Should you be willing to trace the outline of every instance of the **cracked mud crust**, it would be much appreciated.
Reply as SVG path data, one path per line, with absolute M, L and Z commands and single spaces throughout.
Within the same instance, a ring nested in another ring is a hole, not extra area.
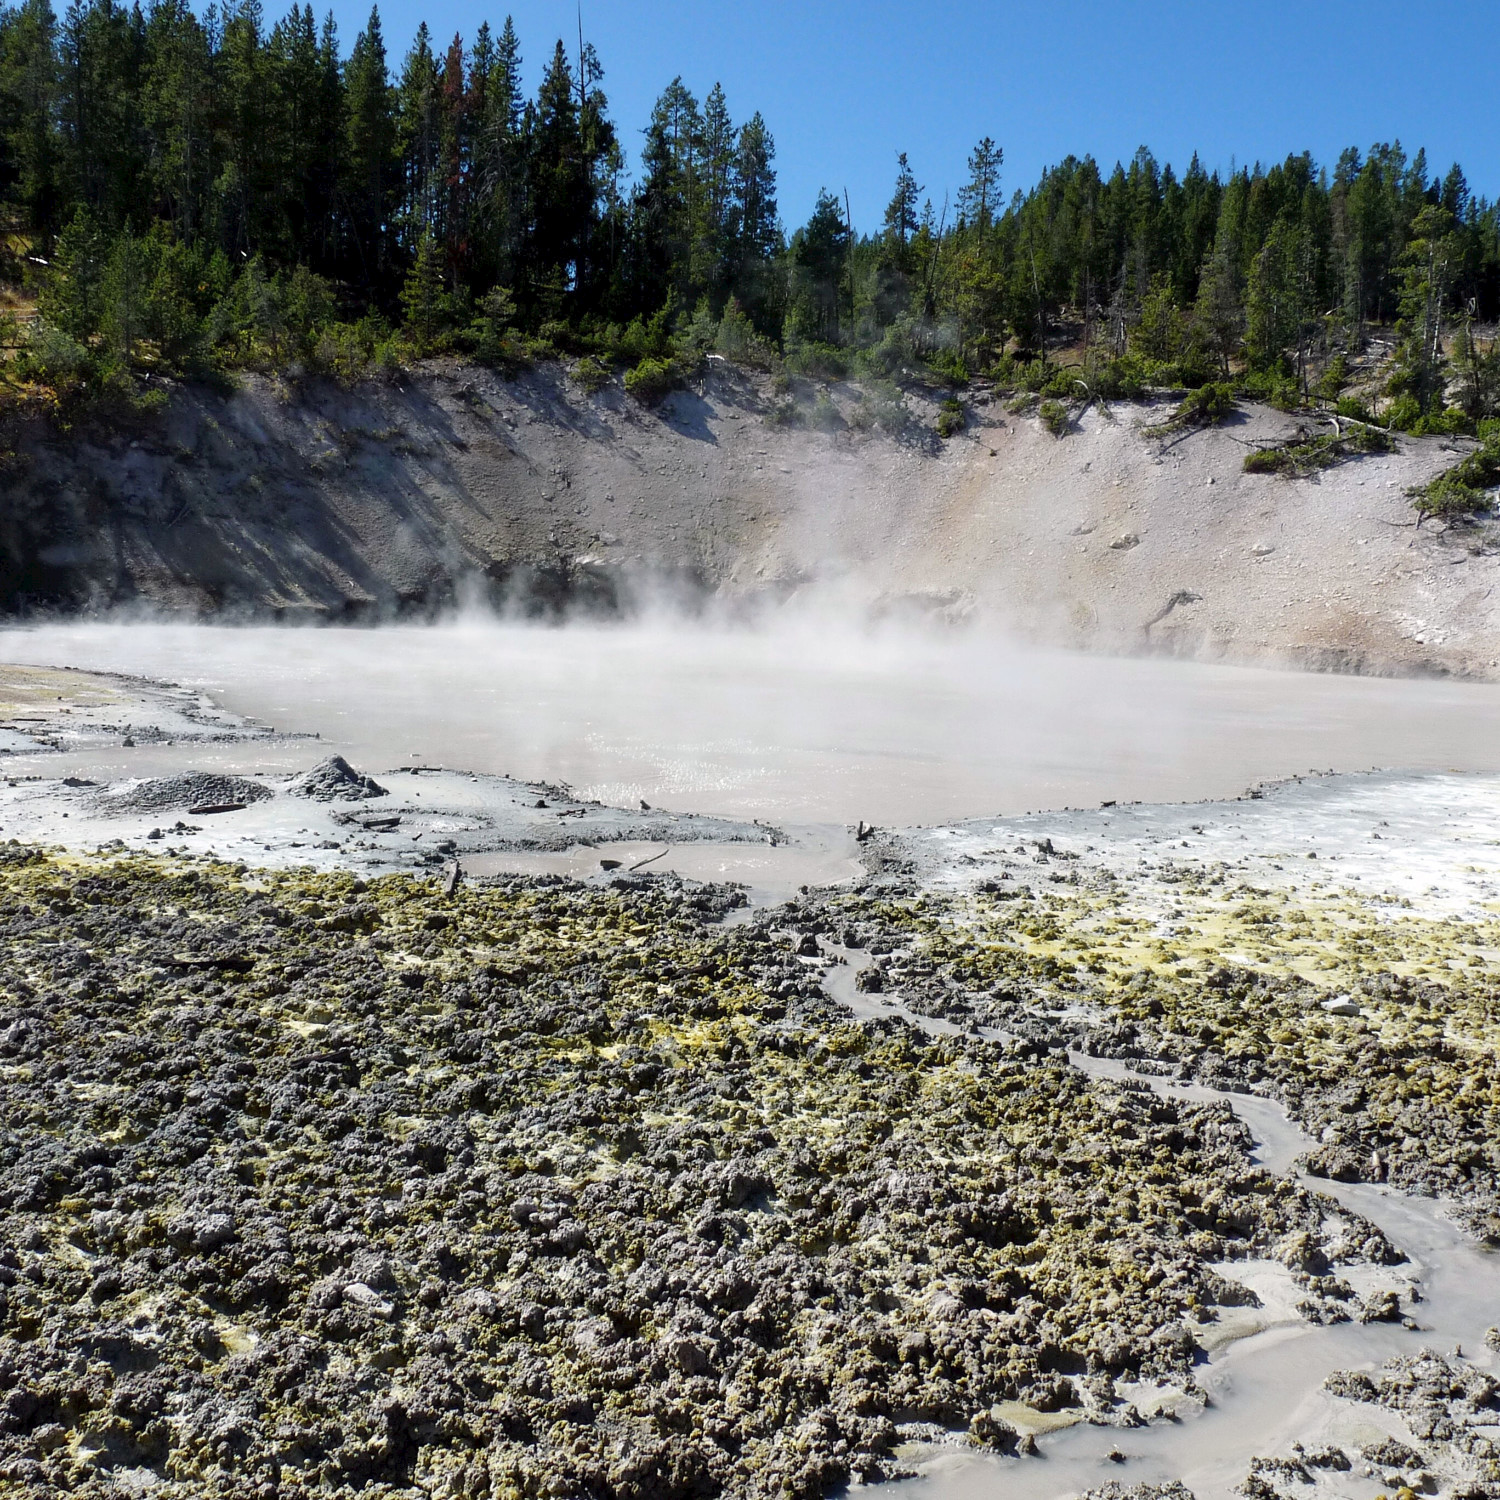
M 600 886 L 521 878 L 443 893 L 424 879 L 264 871 L 180 860 L 50 855 L 12 845 L 0 850 L 0 943 L 6 1019 L 0 1050 L 0 1478 L 9 1494 L 569 1496 L 812 1495 L 903 1472 L 902 1443 L 932 1433 L 1008 1451 L 1030 1446 L 1025 1412 L 1128 1426 L 1141 1420 L 1114 1382 L 1168 1380 L 1185 1392 L 1219 1306 L 1254 1298 L 1214 1267 L 1270 1255 L 1323 1282 L 1397 1257 L 1372 1224 L 1249 1161 L 1249 1133 L 1224 1104 L 1194 1104 L 1087 1077 L 1033 1039 L 933 1038 L 901 1018 L 858 1019 L 822 994 L 814 902 L 723 923 L 739 892 L 644 876 Z M 849 899 L 853 922 L 942 939 L 938 911 Z

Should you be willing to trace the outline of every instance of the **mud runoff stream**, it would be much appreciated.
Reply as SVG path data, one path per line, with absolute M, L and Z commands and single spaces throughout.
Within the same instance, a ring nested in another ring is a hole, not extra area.
M 1251 783 L 1319 770 L 1500 770 L 1500 687 L 1450 681 L 1340 677 L 1164 660 L 1102 658 L 1032 650 L 974 632 L 869 631 L 790 614 L 760 630 L 713 628 L 673 619 L 625 627 L 534 628 L 474 618 L 438 626 L 359 630 L 94 624 L 46 626 L 0 632 L 0 661 L 142 674 L 181 683 L 280 729 L 322 736 L 322 745 L 287 743 L 214 751 L 214 770 L 303 769 L 333 747 L 372 773 L 411 761 L 570 783 L 581 796 L 796 825 L 905 824 L 1131 800 L 1155 803 L 1239 796 Z M 77 764 L 80 771 L 105 777 L 159 770 L 115 753 Z
M 924 1476 L 884 1487 L 881 1493 L 910 1500 L 1054 1500 L 1115 1481 L 1126 1485 L 1183 1482 L 1199 1500 L 1225 1500 L 1238 1495 L 1253 1457 L 1283 1453 L 1294 1440 L 1312 1447 L 1340 1439 L 1354 1447 L 1384 1434 L 1365 1422 L 1354 1422 L 1322 1388 L 1325 1377 L 1337 1370 L 1374 1368 L 1394 1356 L 1431 1348 L 1488 1361 L 1484 1333 L 1500 1319 L 1500 1260 L 1449 1219 L 1441 1202 L 1371 1185 L 1341 1183 L 1297 1175 L 1304 1187 L 1330 1196 L 1379 1227 L 1407 1261 L 1395 1269 L 1417 1315 L 1411 1328 L 1391 1323 L 1312 1325 L 1298 1316 L 1285 1268 L 1273 1262 L 1225 1262 L 1218 1270 L 1258 1293 L 1262 1308 L 1226 1312 L 1198 1334 L 1211 1356 L 1196 1378 L 1207 1398 L 1168 1404 L 1141 1427 L 1125 1430 L 1078 1423 L 1035 1431 L 1038 1455 L 1019 1459 L 937 1447 L 916 1455 Z M 1255 1141 L 1253 1160 L 1274 1174 L 1292 1173 L 1298 1158 L 1315 1144 L 1273 1099 L 1146 1077 L 1119 1061 L 1072 1053 L 1069 1060 L 1091 1076 L 1124 1081 L 1191 1102 L 1225 1101 L 1248 1126 Z M 862 1016 L 898 1015 L 935 1035 L 954 1030 L 952 1023 L 914 1014 L 893 998 L 862 994 L 853 978 L 868 956 L 835 949 L 844 962 L 824 980 L 827 992 Z M 1347 1473 L 1340 1476 L 1340 1493 L 1373 1497 L 1388 1486 Z

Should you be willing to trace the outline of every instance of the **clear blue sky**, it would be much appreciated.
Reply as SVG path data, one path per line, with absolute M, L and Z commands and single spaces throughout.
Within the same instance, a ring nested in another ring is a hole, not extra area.
M 1282 157 L 1303 148 L 1329 164 L 1342 147 L 1398 138 L 1411 151 L 1422 145 L 1439 171 L 1459 159 L 1475 192 L 1500 197 L 1500 0 L 1259 0 L 1117 0 L 1113 5 L 1086 0 L 741 0 L 583 0 L 584 29 L 606 68 L 604 86 L 633 170 L 652 101 L 677 73 L 700 99 L 719 80 L 737 122 L 759 108 L 777 141 L 780 211 L 789 228 L 806 219 L 820 185 L 850 192 L 857 229 L 873 229 L 889 197 L 897 152 L 904 150 L 935 204 L 961 183 L 967 152 L 986 133 L 1005 149 L 1004 192 L 1033 184 L 1043 167 L 1070 153 L 1093 153 L 1105 170 L 1143 144 L 1181 169 L 1196 148 L 1208 168 Z M 530 89 L 559 35 L 576 51 L 576 0 L 499 0 L 488 13 L 477 0 L 383 0 L 380 13 L 394 69 L 423 18 L 442 47 L 457 30 L 469 41 L 486 14 L 497 31 L 508 9 L 519 32 Z M 368 0 L 336 0 L 334 9 L 346 53 L 368 14 Z

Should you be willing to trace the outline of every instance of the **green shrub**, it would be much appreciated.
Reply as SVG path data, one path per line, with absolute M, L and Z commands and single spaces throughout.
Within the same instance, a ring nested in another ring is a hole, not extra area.
M 1136 399 L 1145 393 L 1146 383 L 1140 362 L 1132 357 L 1126 356 L 1102 362 L 1088 373 L 1090 384 L 1095 396 L 1104 399 Z
M 1282 473 L 1292 472 L 1293 464 L 1287 450 L 1278 448 L 1267 448 L 1253 451 L 1245 456 L 1243 463 L 1244 472 L 1255 474 Z
M 1461 408 L 1449 407 L 1440 412 L 1429 412 L 1421 418 L 1415 430 L 1421 434 L 1450 436 L 1471 434 L 1475 428 L 1472 419 Z
M 589 355 L 579 359 L 574 366 L 571 373 L 573 379 L 587 394 L 594 394 L 608 385 L 612 378 L 612 371 L 609 365 L 595 356 Z
M 1324 399 L 1332 400 L 1338 398 L 1340 393 L 1348 383 L 1348 362 L 1343 354 L 1338 354 L 1329 364 L 1315 387 L 1316 393 Z
M 1046 429 L 1056 438 L 1062 438 L 1069 430 L 1071 419 L 1067 408 L 1062 402 L 1055 400 L 1047 400 L 1042 402 L 1039 411 L 1039 416 Z
M 927 354 L 925 361 L 927 367 L 940 379 L 954 388 L 961 388 L 968 385 L 970 376 L 966 363 L 958 351 L 949 349 L 940 349 Z
M 1281 370 L 1250 372 L 1240 382 L 1241 389 L 1245 395 L 1285 412 L 1295 411 L 1302 406 L 1301 392 L 1296 382 Z
M 714 345 L 716 351 L 735 363 L 754 369 L 769 371 L 777 367 L 779 359 L 774 347 L 756 332 L 754 326 L 737 301 L 732 298 L 726 307 L 717 329 Z
M 964 429 L 966 425 L 966 416 L 961 402 L 953 398 L 942 401 L 936 424 L 936 430 L 941 438 L 948 439 Z
M 1375 419 L 1366 404 L 1358 398 L 1350 397 L 1339 397 L 1335 405 L 1335 411 L 1339 416 L 1366 423 L 1373 423 Z
M 1500 484 L 1500 421 L 1483 424 L 1490 429 L 1483 446 L 1414 492 L 1414 505 L 1421 517 L 1469 514 L 1489 509 L 1493 498 L 1487 493 Z
M 1395 431 L 1411 432 L 1415 431 L 1423 416 L 1422 408 L 1416 397 L 1409 395 L 1402 395 L 1391 402 L 1383 414 L 1385 425 Z
M 1031 392 L 1023 391 L 1011 399 L 1006 405 L 1006 410 L 1009 414 L 1016 415 L 1027 414 L 1036 407 L 1037 397 Z
M 681 383 L 681 374 L 674 360 L 649 357 L 644 358 L 624 376 L 624 386 L 628 395 L 645 405 L 655 405 Z
M 1233 388 L 1228 383 L 1208 383 L 1190 393 L 1180 404 L 1177 410 L 1177 419 L 1185 424 L 1200 425 L 1217 425 L 1232 413 L 1235 405 Z
M 1020 367 L 1012 354 L 1003 352 L 994 361 L 987 373 L 997 395 L 1007 395 L 1013 392 L 1020 382 Z
M 826 343 L 798 339 L 788 343 L 784 358 L 786 370 L 810 379 L 839 380 L 846 378 L 849 372 L 849 356 L 844 350 Z
M 15 361 L 16 372 L 22 380 L 29 380 L 61 391 L 74 387 L 92 371 L 92 362 L 88 349 L 70 334 L 44 317 L 37 317 L 30 325 Z
M 1390 451 L 1395 445 L 1387 433 L 1376 427 L 1356 426 L 1345 432 L 1325 433 L 1253 452 L 1245 457 L 1243 468 L 1248 473 L 1276 473 L 1294 477 L 1327 469 L 1358 455 Z
M 1055 367 L 1038 392 L 1045 398 L 1064 400 L 1071 398 L 1076 392 L 1080 371 L 1076 366 Z
M 1478 513 L 1488 508 L 1490 501 L 1486 494 L 1455 477 L 1453 471 L 1447 471 L 1416 492 L 1413 502 L 1420 518 L 1448 517 Z
M 667 310 L 663 308 L 645 322 L 638 316 L 622 329 L 618 324 L 609 324 L 597 340 L 602 346 L 601 352 L 613 363 L 637 364 L 648 359 L 663 361 L 670 359 L 673 351 L 667 325 Z
M 1041 360 L 1034 360 L 1019 368 L 1019 383 L 1024 389 L 1039 394 L 1050 377 L 1050 372 Z

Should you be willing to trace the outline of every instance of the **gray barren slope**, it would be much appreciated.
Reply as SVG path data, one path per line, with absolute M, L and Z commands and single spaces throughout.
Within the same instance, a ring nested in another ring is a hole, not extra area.
M 1453 463 L 1462 441 L 1400 439 L 1399 453 L 1362 458 L 1313 479 L 1290 481 L 1241 472 L 1248 448 L 1290 434 L 1294 419 L 1250 407 L 1221 428 L 1156 440 L 1141 429 L 1165 412 L 1126 404 L 1088 411 L 1064 440 L 981 395 L 971 402 L 968 430 L 944 444 L 930 432 L 932 411 L 913 397 L 914 424 L 901 439 L 846 423 L 860 405 L 858 390 L 834 386 L 820 409 L 834 430 L 812 431 L 767 420 L 775 403 L 764 383 L 726 369 L 650 411 L 634 406 L 616 385 L 590 397 L 554 364 L 513 379 L 458 363 L 434 362 L 396 382 L 347 389 L 314 381 L 295 390 L 250 377 L 234 395 L 180 388 L 159 423 L 133 436 L 26 434 L 0 483 L 0 596 L 10 608 L 140 605 L 173 612 L 241 611 L 293 618 L 357 617 L 443 604 L 470 591 L 546 609 L 628 607 L 651 591 L 775 598 L 821 586 L 852 605 L 979 615 L 1026 638 L 1092 649 L 1171 652 L 1379 673 L 1436 672 L 1496 676 L 1496 552 L 1484 529 L 1416 530 L 1405 489 Z

